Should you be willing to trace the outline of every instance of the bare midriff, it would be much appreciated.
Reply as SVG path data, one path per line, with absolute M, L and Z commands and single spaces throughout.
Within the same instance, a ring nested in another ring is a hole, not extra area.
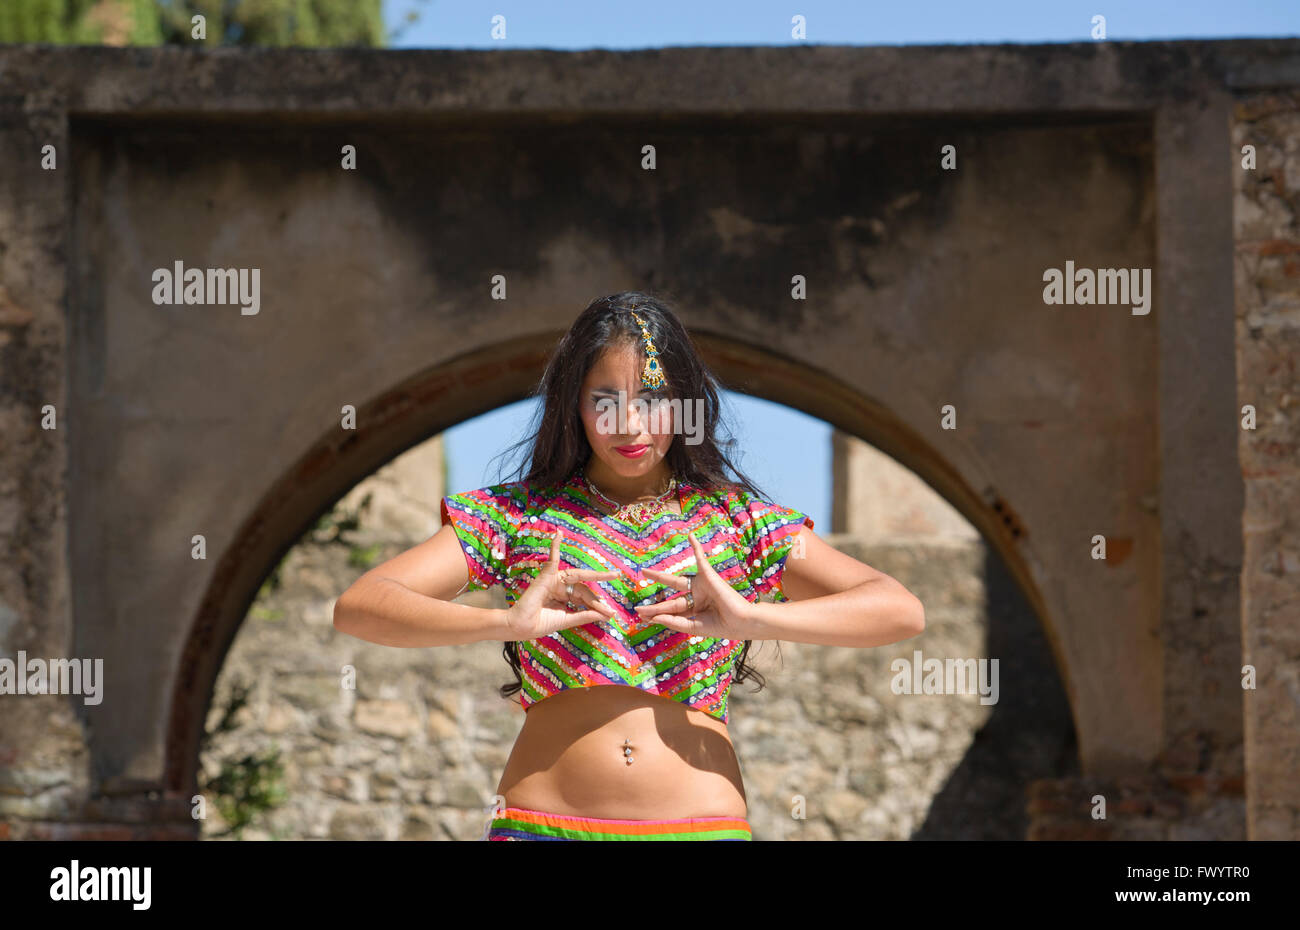
M 565 690 L 530 705 L 497 789 L 507 806 L 592 818 L 650 820 L 718 816 L 747 818 L 747 803 L 737 757 L 724 721 L 679 702 L 625 685 L 599 685 Z M 673 501 L 667 510 L 681 515 L 680 501 Z
M 724 722 L 704 712 L 666 698 L 623 685 L 600 685 L 562 691 L 530 706 L 497 790 L 508 806 L 575 816 L 614 819 L 673 819 L 716 816 L 747 818 L 747 804 L 738 761 Z M 631 764 L 624 750 L 631 746 Z

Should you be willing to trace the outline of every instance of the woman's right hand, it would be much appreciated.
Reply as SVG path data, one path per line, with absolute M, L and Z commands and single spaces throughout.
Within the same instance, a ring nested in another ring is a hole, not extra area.
M 562 530 L 557 527 L 552 543 L 549 559 L 516 601 L 506 612 L 506 623 L 517 641 L 533 640 L 564 629 L 615 617 L 617 611 L 588 584 L 620 577 L 620 572 L 576 569 L 560 570 Z M 570 611 L 565 603 L 571 599 L 576 607 L 588 608 Z M 571 598 L 565 590 L 570 583 L 574 588 Z

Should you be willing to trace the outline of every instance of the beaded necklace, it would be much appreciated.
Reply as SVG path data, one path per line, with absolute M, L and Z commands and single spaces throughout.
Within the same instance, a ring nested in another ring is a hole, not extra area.
M 606 506 L 613 509 L 612 517 L 637 526 L 642 525 L 661 513 L 670 510 L 667 499 L 675 490 L 677 486 L 676 476 L 670 478 L 668 489 L 652 501 L 635 501 L 622 506 L 604 495 L 591 481 L 583 470 L 582 476 L 587 485 Z

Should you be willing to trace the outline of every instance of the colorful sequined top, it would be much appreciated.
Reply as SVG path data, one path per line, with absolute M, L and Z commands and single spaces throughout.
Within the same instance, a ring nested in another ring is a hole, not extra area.
M 443 497 L 442 523 L 451 523 L 467 558 L 470 591 L 503 584 L 508 603 L 513 604 L 548 559 L 555 528 L 562 528 L 561 567 L 621 572 L 623 577 L 592 583 L 614 607 L 616 617 L 569 628 L 518 644 L 524 710 L 565 689 L 610 685 L 634 687 L 685 704 L 726 722 L 733 669 L 744 641 L 701 637 L 670 629 L 634 613 L 637 604 L 654 602 L 674 591 L 642 574 L 644 568 L 675 574 L 694 574 L 696 561 L 686 530 L 692 530 L 717 573 L 748 600 L 786 601 L 780 579 L 801 525 L 813 528 L 813 519 L 734 487 L 709 491 L 678 483 L 678 499 L 683 513 L 661 513 L 638 529 L 601 511 L 580 470 L 561 486 L 542 490 L 516 481 Z

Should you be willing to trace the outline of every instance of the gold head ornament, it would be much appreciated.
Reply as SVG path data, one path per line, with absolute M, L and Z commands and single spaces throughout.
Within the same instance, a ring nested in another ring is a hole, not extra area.
M 655 389 L 662 387 L 665 382 L 665 377 L 658 359 L 658 352 L 643 319 L 636 312 L 634 308 L 629 308 L 634 319 L 641 328 L 646 359 L 643 368 L 641 381 L 644 387 Z

